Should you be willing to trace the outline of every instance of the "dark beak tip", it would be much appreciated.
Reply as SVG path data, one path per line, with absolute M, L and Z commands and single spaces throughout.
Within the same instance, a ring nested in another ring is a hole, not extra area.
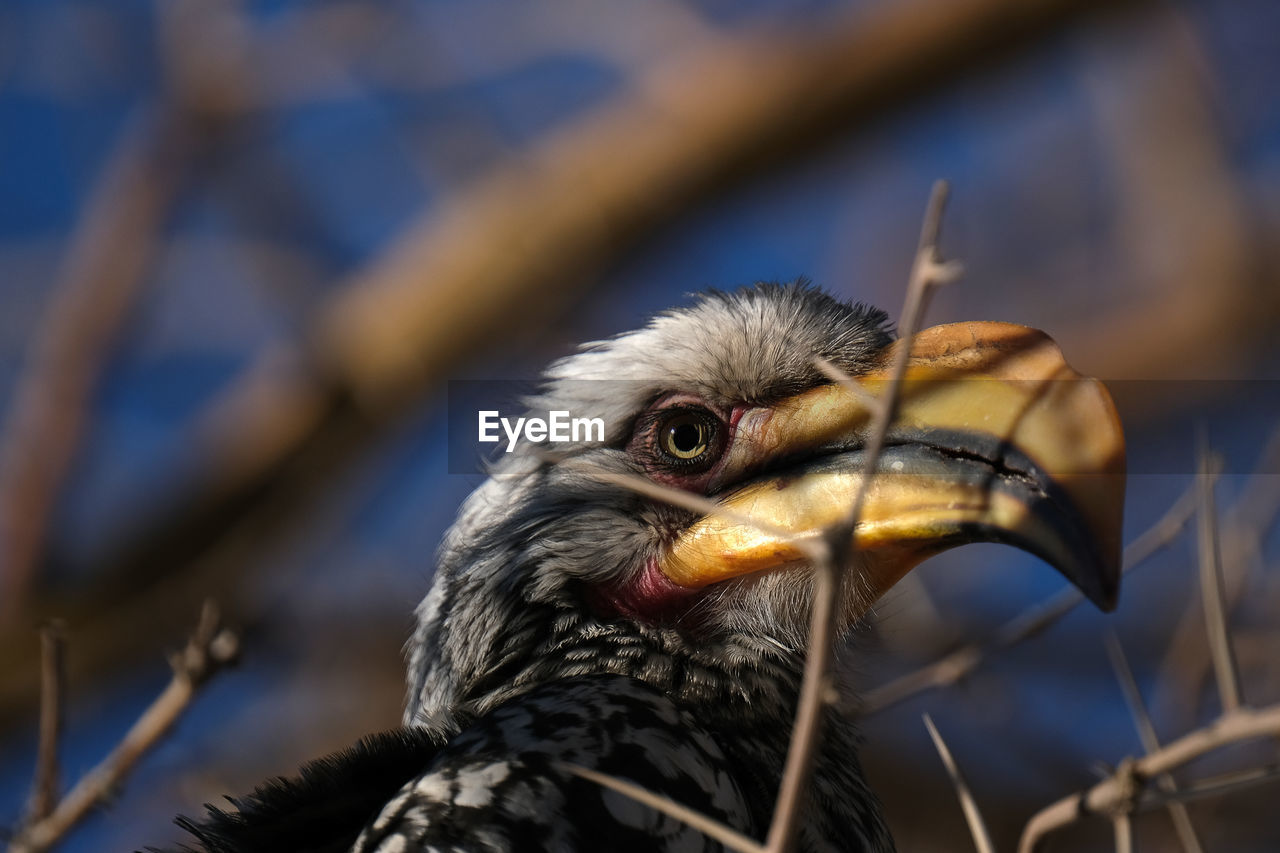
M 1109 613 L 1114 612 L 1118 604 L 1119 591 L 1118 586 L 1106 591 L 1100 595 L 1092 599 L 1094 604 L 1104 613 Z
M 1085 572 L 1080 577 L 1086 581 L 1077 585 L 1083 594 L 1104 613 L 1114 612 L 1118 604 L 1121 576 L 1120 560 L 1118 559 L 1103 561 L 1092 567 L 1092 571 Z

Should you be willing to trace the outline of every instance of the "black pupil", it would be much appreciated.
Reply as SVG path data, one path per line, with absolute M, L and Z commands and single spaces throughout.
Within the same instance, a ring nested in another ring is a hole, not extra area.
M 675 449 L 683 453 L 688 453 L 697 449 L 701 443 L 702 430 L 699 424 L 693 423 L 682 423 L 673 427 L 671 431 L 672 444 Z

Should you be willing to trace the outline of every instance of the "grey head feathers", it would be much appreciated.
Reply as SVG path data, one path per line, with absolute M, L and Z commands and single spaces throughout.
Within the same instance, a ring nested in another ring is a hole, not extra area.
M 641 471 L 625 449 L 637 419 L 654 401 L 668 394 L 688 394 L 717 404 L 766 403 L 826 381 L 812 363 L 816 354 L 853 374 L 865 370 L 893 336 L 883 311 L 844 303 L 802 281 L 790 285 L 769 284 L 701 295 L 690 306 L 663 312 L 639 330 L 587 344 L 549 367 L 540 392 L 528 401 L 531 411 L 568 410 L 576 417 L 602 418 L 606 426 L 605 442 L 567 447 L 576 465 L 552 464 L 534 448 L 524 447 L 496 462 L 490 477 L 466 501 L 440 549 L 433 586 L 417 611 L 418 626 L 409 644 L 409 694 L 405 722 L 453 732 L 474 717 L 543 680 L 595 671 L 634 675 L 706 700 L 723 691 L 755 696 L 756 706 L 786 705 L 772 693 L 791 689 L 807 604 L 805 576 L 782 572 L 766 580 L 731 584 L 696 605 L 700 611 L 661 625 L 595 616 L 589 605 L 591 590 L 636 573 L 661 544 L 661 532 L 692 517 L 589 477 L 582 465 L 628 474 Z M 695 617 L 703 633 L 692 643 L 685 628 Z

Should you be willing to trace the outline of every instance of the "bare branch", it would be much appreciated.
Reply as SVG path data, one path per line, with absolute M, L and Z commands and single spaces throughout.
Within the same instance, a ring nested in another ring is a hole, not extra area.
M 572 764 L 556 763 L 555 767 L 563 772 L 578 776 L 615 791 L 682 822 L 731 849 L 744 853 L 767 853 L 766 848 L 757 842 L 706 816 L 666 797 L 655 794 L 642 787 L 610 775 Z
M 994 853 L 995 849 L 978 806 L 949 748 L 933 722 L 930 715 L 925 713 L 923 720 L 955 789 L 967 822 L 976 850 L 980 853 Z
M 1143 749 L 1148 754 L 1158 751 L 1161 745 L 1120 642 L 1114 631 L 1109 631 L 1106 637 L 1109 656 L 1137 729 Z M 1183 849 L 1189 853 L 1200 853 L 1202 848 L 1186 807 L 1180 802 L 1169 802 L 1168 811 Z M 1159 775 L 1155 780 L 1161 791 L 1167 794 L 1177 793 L 1177 785 L 1171 774 Z
M 1038 812 L 1027 824 L 1019 844 L 1019 853 L 1032 853 L 1046 835 L 1091 814 L 1111 815 L 1121 811 L 1133 811 L 1145 780 L 1170 772 L 1203 755 L 1229 745 L 1259 738 L 1280 736 L 1280 704 L 1257 710 L 1244 706 L 1224 714 L 1206 727 L 1196 730 L 1141 758 L 1127 759 L 1116 773 L 1085 791 L 1066 797 Z
M 1200 579 L 1206 626 L 1223 712 L 1234 710 L 1242 705 L 1238 671 L 1228 631 L 1224 584 L 1220 556 L 1218 517 L 1214 497 L 1216 478 L 1211 472 L 1210 453 L 1205 435 L 1202 430 L 1198 438 L 1198 470 L 1197 481 L 1198 509 L 1197 524 Z
M 935 182 L 925 214 L 918 251 L 913 264 L 899 326 L 901 340 L 894 358 L 889 385 L 875 412 L 864 453 L 864 472 L 847 517 L 822 532 L 832 556 L 815 564 L 807 654 L 794 726 L 766 846 L 773 853 L 784 853 L 792 849 L 800 823 L 801 809 L 821 735 L 823 713 L 833 693 L 831 683 L 837 632 L 837 605 L 853 540 L 853 532 L 861 517 L 870 482 L 874 477 L 889 426 L 897 410 L 903 377 L 910 359 L 912 344 L 932 290 L 956 278 L 958 266 L 940 263 L 937 242 L 949 189 L 945 181 Z
M 60 785 L 59 752 L 65 716 L 65 648 L 66 644 L 65 627 L 61 622 L 54 621 L 41 630 L 42 667 L 38 748 L 32 800 L 28 820 L 37 821 L 49 815 L 57 803 Z
M 197 625 L 184 649 L 169 660 L 174 673 L 168 685 L 139 718 L 106 758 L 82 777 L 48 815 L 20 829 L 9 848 L 10 853 L 39 853 L 50 848 L 123 782 L 142 756 L 154 746 L 174 725 L 189 705 L 199 689 L 207 680 L 237 658 L 240 640 L 232 631 L 221 627 L 218 610 L 212 601 L 206 601 Z

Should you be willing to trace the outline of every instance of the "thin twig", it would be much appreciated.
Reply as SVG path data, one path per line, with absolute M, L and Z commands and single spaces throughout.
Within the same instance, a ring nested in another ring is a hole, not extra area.
M 822 531 L 832 557 L 814 565 L 815 584 L 811 592 L 811 616 L 803 680 L 785 766 L 766 845 L 771 853 L 784 853 L 792 849 L 801 823 L 802 807 L 816 757 L 824 712 L 832 695 L 831 684 L 837 634 L 837 607 L 853 543 L 853 532 L 861 517 L 870 482 L 874 477 L 886 435 L 897 410 L 903 377 L 910 359 L 913 340 L 933 289 L 954 280 L 960 273 L 959 265 L 941 262 L 937 243 L 949 188 L 945 181 L 935 182 L 925 214 L 918 250 L 914 259 L 899 327 L 900 339 L 891 370 L 890 382 L 880 405 L 876 407 L 864 453 L 864 472 L 847 517 Z
M 877 415 L 882 405 L 882 400 L 834 364 L 822 356 L 815 356 L 812 363 L 830 380 L 843 388 L 862 406 L 873 416 Z
M 1107 649 L 1112 665 L 1138 732 L 1143 749 L 1148 755 L 1160 750 L 1160 742 L 1136 681 L 1117 635 L 1113 630 L 1106 634 Z M 1202 848 L 1185 805 L 1179 802 L 1169 802 L 1168 811 L 1181 844 L 1186 853 L 1201 853 Z M 1168 794 L 1176 793 L 1177 785 L 1171 774 L 1159 775 L 1155 780 L 1161 791 Z
M 28 820 L 37 821 L 49 815 L 57 803 L 60 785 L 59 754 L 65 715 L 65 652 L 66 642 L 65 625 L 55 620 L 41 630 L 42 667 L 38 749 L 32 801 Z
M 1223 774 L 1202 780 L 1197 783 L 1169 793 L 1162 793 L 1146 797 L 1139 803 L 1139 808 L 1156 808 L 1172 803 L 1184 803 L 1196 800 L 1227 795 L 1280 780 L 1280 765 L 1272 765 L 1248 769 Z
M 719 822 L 666 797 L 655 794 L 642 787 L 610 775 L 572 764 L 556 763 L 555 767 L 563 772 L 578 776 L 615 791 L 680 821 L 739 853 L 768 853 L 764 846 Z
M 1237 666 L 1228 630 L 1224 586 L 1220 554 L 1218 519 L 1214 494 L 1216 479 L 1211 472 L 1210 452 L 1202 429 L 1198 437 L 1198 472 L 1197 476 L 1199 572 L 1207 632 L 1222 709 L 1226 713 L 1240 707 L 1242 700 Z
M 1223 547 L 1221 561 L 1226 597 L 1226 608 L 1228 613 L 1246 589 L 1250 566 L 1259 563 L 1263 541 L 1280 515 L 1280 478 L 1272 475 L 1280 466 L 1280 424 L 1273 429 L 1248 481 L 1243 485 L 1229 511 L 1222 515 L 1220 543 Z M 1176 729 L 1190 728 L 1195 720 L 1202 685 L 1213 669 L 1212 656 L 1203 639 L 1206 630 L 1204 603 L 1193 599 L 1186 605 L 1161 663 L 1158 692 L 1153 703 L 1157 717 L 1167 720 Z M 1213 462 L 1221 461 L 1214 455 Z
M 980 853 L 994 853 L 995 849 L 980 810 L 957 763 L 948 746 L 933 722 L 930 715 L 926 713 L 922 716 L 926 727 L 950 778 L 963 810 L 976 850 Z
M 198 624 L 184 649 L 170 658 L 173 675 L 169 683 L 102 762 L 85 774 L 47 816 L 20 829 L 9 848 L 10 853 L 37 853 L 47 850 L 119 786 L 138 762 L 173 726 L 190 704 L 199 689 L 207 680 L 236 659 L 240 642 L 236 634 L 221 626 L 218 610 L 212 601 L 205 601 Z
M 860 708 L 864 716 L 882 711 L 927 690 L 956 684 L 975 670 L 994 652 L 1017 645 L 1046 630 L 1086 599 L 1075 587 L 1066 587 L 1057 594 L 1022 612 L 999 628 L 990 640 L 965 644 L 936 661 L 869 691 L 864 696 Z M 1196 493 L 1193 485 L 1182 493 L 1156 522 L 1126 546 L 1123 557 L 1123 572 L 1127 573 L 1139 566 L 1173 542 L 1182 531 L 1195 511 Z
M 1043 809 L 1028 821 L 1019 844 L 1019 853 L 1032 853 L 1046 835 L 1092 814 L 1111 815 L 1121 810 L 1132 810 L 1141 794 L 1143 781 L 1174 770 L 1201 756 L 1232 744 L 1265 737 L 1280 737 L 1280 704 L 1256 710 L 1245 706 L 1224 714 L 1210 724 L 1186 735 L 1145 756 L 1123 762 L 1119 771 L 1085 791 L 1070 795 Z

